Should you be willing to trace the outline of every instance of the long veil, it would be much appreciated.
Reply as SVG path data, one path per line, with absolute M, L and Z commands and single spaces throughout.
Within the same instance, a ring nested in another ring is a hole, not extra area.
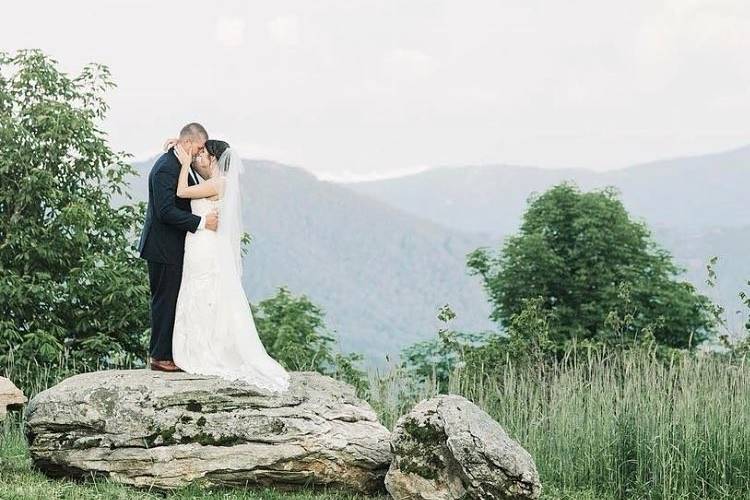
M 241 241 L 243 230 L 241 178 L 244 168 L 240 156 L 236 150 L 228 147 L 218 161 L 219 175 L 222 179 L 219 204 L 218 242 L 216 295 L 211 302 L 215 305 L 214 313 L 215 323 L 212 329 L 211 352 L 216 356 L 208 372 L 229 379 L 242 379 L 261 388 L 274 392 L 285 391 L 289 385 L 289 374 L 280 364 L 270 357 L 261 342 L 241 280 L 242 272 Z
M 220 195 L 219 210 L 220 221 L 218 228 L 218 235 L 228 241 L 233 254 L 234 269 L 238 276 L 242 277 L 241 241 L 243 233 L 242 206 L 242 192 L 240 182 L 244 167 L 239 154 L 232 148 L 228 148 L 221 156 L 218 161 L 219 175 L 223 180 L 223 191 Z

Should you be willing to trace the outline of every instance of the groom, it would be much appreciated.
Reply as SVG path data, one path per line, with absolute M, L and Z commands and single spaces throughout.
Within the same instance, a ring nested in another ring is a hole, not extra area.
M 149 364 L 151 369 L 163 371 L 181 371 L 172 361 L 172 337 L 177 299 L 182 277 L 184 247 L 186 231 L 209 230 L 216 231 L 219 217 L 215 211 L 201 218 L 191 213 L 190 200 L 175 197 L 181 165 L 172 147 L 155 162 L 148 179 L 148 208 L 139 244 L 140 257 L 147 261 L 148 267 L 151 297 L 150 309 L 151 331 Z M 208 135 L 204 127 L 197 123 L 191 123 L 182 128 L 178 142 L 193 158 L 202 152 Z M 199 181 L 192 167 L 188 177 L 188 185 L 194 185 Z

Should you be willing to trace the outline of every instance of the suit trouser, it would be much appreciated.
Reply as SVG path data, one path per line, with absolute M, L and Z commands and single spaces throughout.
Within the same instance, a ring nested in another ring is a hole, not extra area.
M 150 315 L 151 333 L 149 352 L 152 358 L 159 360 L 172 360 L 172 342 L 177 300 L 182 278 L 182 263 L 176 264 L 167 264 L 148 261 L 148 265 L 151 299 Z

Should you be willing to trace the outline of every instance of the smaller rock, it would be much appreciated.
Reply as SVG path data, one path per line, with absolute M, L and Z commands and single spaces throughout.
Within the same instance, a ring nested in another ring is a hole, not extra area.
M 16 387 L 9 379 L 0 376 L 0 421 L 4 420 L 6 415 L 9 410 L 18 410 L 27 402 L 27 398 L 24 395 L 21 390 Z
M 541 493 L 541 485 L 535 464 L 529 453 L 507 435 L 503 428 L 485 412 L 461 396 L 439 396 L 421 402 L 409 413 L 399 419 L 392 434 L 391 445 L 394 457 L 385 480 L 386 488 L 395 500 L 442 500 L 465 499 L 497 500 L 518 499 L 538 499 Z

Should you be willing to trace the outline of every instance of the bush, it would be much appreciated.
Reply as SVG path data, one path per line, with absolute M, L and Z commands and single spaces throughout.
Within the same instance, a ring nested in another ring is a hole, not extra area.
M 352 353 L 346 354 L 334 352 L 335 338 L 326 331 L 323 311 L 305 296 L 294 297 L 286 287 L 279 287 L 276 295 L 262 301 L 256 306 L 251 306 L 260 338 L 270 356 L 274 358 L 287 369 L 299 371 L 309 370 L 333 376 L 352 384 L 362 394 L 367 384 L 364 372 L 356 366 L 363 360 L 361 355 Z

